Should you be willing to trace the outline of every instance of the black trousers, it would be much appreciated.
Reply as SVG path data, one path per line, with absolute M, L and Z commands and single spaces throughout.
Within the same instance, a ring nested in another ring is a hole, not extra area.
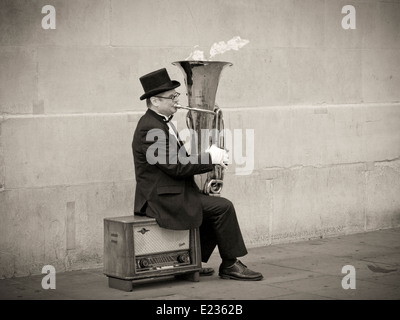
M 203 222 L 199 229 L 200 233 L 200 237 L 202 262 L 207 262 L 209 259 L 216 246 L 218 246 L 219 253 L 222 259 L 232 259 L 243 256 L 247 254 L 247 250 L 244 243 L 238 222 L 234 206 L 231 201 L 222 197 L 210 196 L 204 194 L 200 194 L 200 197 L 203 208 Z

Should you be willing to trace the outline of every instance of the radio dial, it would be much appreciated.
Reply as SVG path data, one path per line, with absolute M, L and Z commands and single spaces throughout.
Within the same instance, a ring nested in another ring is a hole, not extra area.
M 182 263 L 186 263 L 190 262 L 189 255 L 185 253 L 186 254 L 182 254 L 178 256 L 178 262 Z
M 149 260 L 146 258 L 142 258 L 139 262 L 140 267 L 145 268 L 149 267 Z

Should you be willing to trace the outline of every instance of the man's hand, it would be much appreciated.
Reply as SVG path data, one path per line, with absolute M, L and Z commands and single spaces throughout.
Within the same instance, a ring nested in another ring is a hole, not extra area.
M 227 151 L 223 149 L 219 148 L 215 145 L 211 145 L 205 152 L 206 152 L 210 153 L 212 162 L 212 164 L 218 164 L 224 167 L 224 168 L 228 167 L 225 165 L 228 163 L 229 159 L 229 155 Z

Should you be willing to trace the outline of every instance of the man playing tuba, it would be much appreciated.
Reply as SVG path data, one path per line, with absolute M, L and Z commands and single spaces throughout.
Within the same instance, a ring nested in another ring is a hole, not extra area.
M 144 215 L 155 218 L 160 227 L 177 230 L 193 229 L 199 227 L 202 262 L 206 263 L 217 245 L 222 261 L 219 268 L 219 276 L 224 279 L 245 280 L 261 280 L 263 277 L 261 273 L 250 270 L 237 258 L 247 255 L 247 250 L 244 243 L 234 207 L 231 201 L 222 197 L 209 196 L 203 193 L 195 183 L 194 176 L 214 170 L 214 166 L 227 163 L 228 155 L 226 151 L 214 145 L 197 155 L 198 159 L 187 163 L 180 162 L 179 153 L 185 150 L 176 129 L 170 120 L 176 111 L 179 93 L 174 90 L 180 86 L 180 82 L 171 80 L 165 68 L 143 75 L 140 79 L 144 92 L 139 100 L 146 100 L 147 110 L 138 123 L 134 133 L 132 145 L 136 179 L 136 186 L 134 212 L 137 215 Z M 199 275 L 210 275 L 214 273 L 213 268 L 203 268 Z

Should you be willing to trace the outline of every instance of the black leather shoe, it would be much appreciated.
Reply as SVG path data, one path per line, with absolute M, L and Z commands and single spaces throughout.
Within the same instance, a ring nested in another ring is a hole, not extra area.
M 201 268 L 200 272 L 199 270 L 200 276 L 210 276 L 214 274 L 214 269 L 212 268 Z
M 257 281 L 263 279 L 263 275 L 261 273 L 253 271 L 247 268 L 247 266 L 243 264 L 240 260 L 237 260 L 232 266 L 224 268 L 223 269 L 221 264 L 219 271 L 219 276 L 224 279 L 244 280 L 245 281 Z

